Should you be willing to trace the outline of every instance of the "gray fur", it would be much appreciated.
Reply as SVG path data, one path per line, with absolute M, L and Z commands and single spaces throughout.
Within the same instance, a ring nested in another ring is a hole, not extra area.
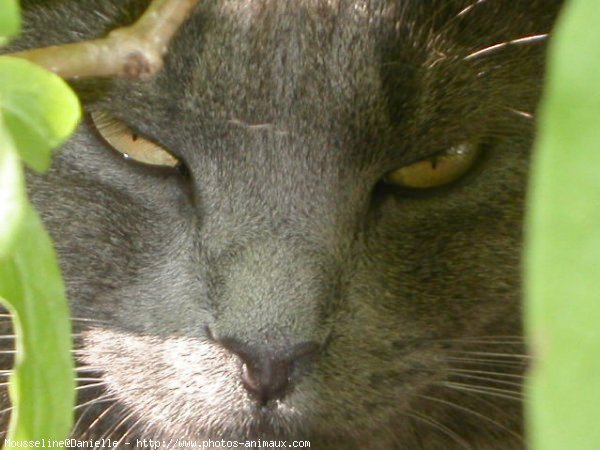
M 466 62 L 464 57 L 482 48 L 525 36 L 549 32 L 560 1 L 486 0 L 458 18 L 457 14 L 475 0 L 228 0 L 205 0 L 174 41 L 163 72 L 150 81 L 88 81 L 75 83 L 89 111 L 103 108 L 181 157 L 189 168 L 190 180 L 170 170 L 151 170 L 124 161 L 102 143 L 87 121 L 60 151 L 49 174 L 30 177 L 31 192 L 57 245 L 74 316 L 93 320 L 75 322 L 82 363 L 105 381 L 111 401 L 84 406 L 75 437 L 147 438 L 308 439 L 316 449 L 442 449 L 513 450 L 521 447 L 521 403 L 497 394 L 458 391 L 444 382 L 513 390 L 516 398 L 520 388 L 493 380 L 518 382 L 524 367 L 522 359 L 477 355 L 471 352 L 523 354 L 519 337 L 519 269 L 523 202 L 534 123 L 513 111 L 535 112 L 541 89 L 545 43 L 515 45 Z M 99 36 L 119 24 L 129 23 L 145 8 L 145 0 L 53 0 L 44 2 L 26 1 L 25 37 L 15 49 Z M 283 399 L 260 409 L 241 385 L 239 358 L 215 342 L 214 337 L 232 337 L 254 348 L 277 350 L 302 341 L 319 341 L 322 351 Z M 474 170 L 450 187 L 415 194 L 379 182 L 385 173 L 464 142 L 478 143 L 486 151 Z M 102 390 L 82 389 L 80 403 L 104 394 Z M 493 372 L 477 379 L 455 369 Z

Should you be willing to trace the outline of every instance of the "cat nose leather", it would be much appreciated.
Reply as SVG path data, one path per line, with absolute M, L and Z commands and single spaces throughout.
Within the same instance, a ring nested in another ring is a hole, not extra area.
M 269 401 L 282 398 L 288 390 L 291 384 L 291 374 L 292 362 L 284 358 L 265 356 L 267 357 L 256 359 L 245 359 L 242 367 L 241 378 L 243 386 L 256 401 L 261 405 L 266 405 Z
M 225 348 L 238 356 L 243 363 L 240 376 L 242 384 L 253 399 L 261 406 L 265 406 L 271 401 L 283 398 L 292 388 L 294 384 L 307 369 L 314 359 L 321 347 L 316 341 L 305 341 L 277 351 L 267 348 L 257 348 L 246 345 L 235 339 L 226 338 L 219 341 Z

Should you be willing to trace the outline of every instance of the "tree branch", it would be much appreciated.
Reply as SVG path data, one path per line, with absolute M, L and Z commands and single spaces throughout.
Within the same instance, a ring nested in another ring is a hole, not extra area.
M 12 56 L 23 58 L 40 65 L 66 79 L 86 77 L 106 77 L 113 76 L 138 78 L 152 76 L 163 67 L 163 57 L 172 38 L 196 5 L 199 0 L 152 0 L 147 10 L 133 25 L 113 30 L 105 38 L 23 51 L 10 54 Z

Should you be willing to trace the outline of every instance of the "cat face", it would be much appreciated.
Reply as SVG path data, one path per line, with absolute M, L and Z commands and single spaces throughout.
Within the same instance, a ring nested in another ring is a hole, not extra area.
M 213 439 L 309 439 L 315 448 L 345 449 L 438 448 L 514 449 L 519 447 L 521 351 L 519 307 L 519 266 L 524 192 L 536 106 L 540 95 L 545 41 L 560 2 L 543 1 L 303 1 L 203 1 L 175 39 L 162 72 L 150 81 L 94 80 L 76 83 L 89 113 L 106 114 L 175 155 L 184 170 L 148 166 L 125 160 L 112 149 L 89 119 L 59 153 L 49 174 L 30 178 L 32 195 L 56 241 L 79 337 L 79 376 L 100 378 L 101 387 L 82 387 L 76 437 Z M 146 1 L 25 2 L 29 46 L 97 36 L 138 16 Z M 413 187 L 399 170 L 430 172 L 455 149 L 467 149 L 475 155 L 464 175 L 442 186 Z

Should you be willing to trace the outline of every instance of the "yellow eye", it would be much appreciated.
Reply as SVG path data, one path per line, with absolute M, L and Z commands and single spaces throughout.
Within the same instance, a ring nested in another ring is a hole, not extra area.
M 145 164 L 154 166 L 177 167 L 180 165 L 180 160 L 153 142 L 146 139 L 135 132 L 119 121 L 113 118 L 104 112 L 97 111 L 91 113 L 92 120 L 97 130 L 106 141 L 110 145 L 126 159 L 130 159 Z
M 394 170 L 388 173 L 384 178 L 386 182 L 403 187 L 415 189 L 425 189 L 439 187 L 451 183 L 467 173 L 469 169 L 473 166 L 480 153 L 480 149 L 478 145 L 466 144 L 455 146 L 444 152 L 434 156 Z

